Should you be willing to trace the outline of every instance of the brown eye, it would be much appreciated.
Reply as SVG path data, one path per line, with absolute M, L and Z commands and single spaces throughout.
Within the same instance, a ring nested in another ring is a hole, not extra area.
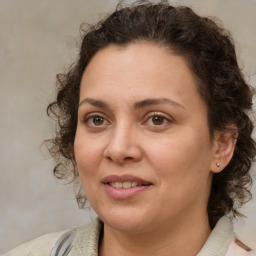
M 152 123 L 155 125 L 162 125 L 164 123 L 165 119 L 163 116 L 153 116 L 152 119 Z
M 92 121 L 95 126 L 99 126 L 103 124 L 104 124 L 104 118 L 100 116 L 94 116 L 93 118 L 92 116 Z
M 101 113 L 89 113 L 83 120 L 84 124 L 92 131 L 101 131 L 105 129 L 110 123 L 107 118 L 105 118 L 103 114 L 101 116 Z
M 100 115 L 93 113 L 91 114 L 90 114 L 83 120 L 87 127 L 90 128 L 94 129 L 99 128 L 100 128 L 100 129 L 105 127 L 109 124 L 107 120 L 107 119 Z

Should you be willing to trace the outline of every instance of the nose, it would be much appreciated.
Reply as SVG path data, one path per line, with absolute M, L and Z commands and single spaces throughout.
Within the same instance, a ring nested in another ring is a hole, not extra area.
M 120 165 L 121 165 L 127 162 L 137 162 L 141 160 L 142 156 L 142 150 L 139 144 L 138 135 L 134 130 L 132 127 L 120 127 L 115 129 L 114 129 L 110 135 L 108 143 L 104 151 L 104 157 L 110 161 L 112 161 Z

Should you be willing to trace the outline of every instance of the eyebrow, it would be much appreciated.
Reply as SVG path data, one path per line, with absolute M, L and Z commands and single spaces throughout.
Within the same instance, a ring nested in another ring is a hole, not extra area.
M 135 109 L 139 109 L 145 107 L 153 105 L 158 105 L 166 103 L 170 104 L 176 107 L 179 107 L 184 108 L 184 106 L 183 106 L 177 102 L 174 101 L 168 98 L 150 98 L 134 103 L 134 107 Z
M 79 103 L 79 108 L 82 104 L 87 103 L 88 103 L 96 107 L 107 109 L 111 109 L 110 108 L 107 103 L 106 103 L 103 101 L 90 98 L 86 98 Z
M 166 103 L 170 104 L 176 107 L 179 107 L 185 109 L 184 106 L 183 106 L 177 102 L 172 100 L 168 98 L 149 98 L 141 101 L 135 102 L 133 105 L 134 109 L 140 109 L 145 107 L 154 105 L 158 105 Z M 79 103 L 79 108 L 82 104 L 87 103 L 88 103 L 96 107 L 97 107 L 105 109 L 110 109 L 110 107 L 107 103 L 103 101 L 90 98 L 86 98 Z

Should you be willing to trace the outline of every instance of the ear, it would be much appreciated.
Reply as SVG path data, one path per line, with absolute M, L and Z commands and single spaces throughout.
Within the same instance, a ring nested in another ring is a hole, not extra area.
M 238 137 L 238 133 L 237 128 L 233 126 L 229 126 L 225 131 L 216 131 L 214 134 L 214 138 L 213 145 L 214 155 L 213 160 L 211 164 L 211 168 L 210 170 L 214 173 L 218 173 L 224 169 L 229 163 L 232 159 L 236 143 Z

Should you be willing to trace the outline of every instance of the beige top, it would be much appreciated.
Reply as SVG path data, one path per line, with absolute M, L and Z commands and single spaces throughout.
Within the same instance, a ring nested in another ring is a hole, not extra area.
M 219 220 L 202 249 L 197 256 L 255 256 L 255 254 L 248 248 L 236 240 L 231 220 L 225 216 Z M 103 223 L 97 218 L 87 226 L 74 229 L 76 235 L 72 243 L 72 248 L 68 256 L 98 256 L 98 248 L 100 233 L 103 228 Z M 56 249 L 56 244 L 62 244 L 63 237 L 71 231 L 63 231 L 42 236 L 34 240 L 24 244 L 3 255 L 4 256 L 50 256 L 52 251 Z M 55 254 L 59 256 L 63 254 Z

